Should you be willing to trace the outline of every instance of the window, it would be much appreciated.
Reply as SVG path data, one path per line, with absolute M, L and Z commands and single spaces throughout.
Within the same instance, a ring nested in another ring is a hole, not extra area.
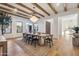
M 17 33 L 22 33 L 23 31 L 23 23 L 19 21 L 17 21 L 16 24 L 17 29 Z
M 3 32 L 4 34 L 8 34 L 12 33 L 12 22 L 7 25 L 3 25 Z
M 35 33 L 38 32 L 38 25 L 36 24 L 34 24 L 34 31 Z
M 4 32 L 5 34 L 9 34 L 12 33 L 12 23 L 10 23 L 9 26 L 5 25 L 4 26 Z

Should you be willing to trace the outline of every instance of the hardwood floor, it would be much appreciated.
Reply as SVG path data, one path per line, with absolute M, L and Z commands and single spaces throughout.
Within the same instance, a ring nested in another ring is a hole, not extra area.
M 57 40 L 58 39 L 54 39 L 54 42 L 53 47 L 48 49 L 47 56 L 79 56 L 79 48 L 77 47 L 73 47 L 72 42 L 72 38 L 69 36 L 66 37 L 66 36 L 63 38 L 61 38 Z M 19 39 L 12 39 L 8 40 L 8 56 L 28 56 L 30 55 L 26 52 L 25 51 L 22 47 L 15 42 L 16 40 L 20 40 L 22 38 L 17 38 Z M 44 50 L 43 49 L 43 51 L 44 51 Z M 41 50 L 41 52 L 42 52 L 42 51 Z
M 72 41 L 72 37 L 73 36 L 69 35 L 64 36 L 66 37 L 60 38 L 56 41 L 54 43 L 54 47 L 50 49 L 49 53 L 47 54 L 51 56 L 53 56 L 51 55 L 60 56 L 79 56 L 79 47 L 73 47 Z
M 25 56 L 26 54 L 19 45 L 15 43 L 16 39 L 11 39 L 13 40 L 8 40 L 8 55 L 11 56 Z

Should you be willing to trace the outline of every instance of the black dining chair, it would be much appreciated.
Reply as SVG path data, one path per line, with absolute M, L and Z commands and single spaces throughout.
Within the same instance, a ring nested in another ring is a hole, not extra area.
M 26 33 L 23 33 L 23 40 L 26 41 L 27 41 Z
M 35 48 L 38 43 L 39 39 L 38 40 L 38 35 L 33 35 L 32 38 L 33 39 L 31 43 L 34 44 Z
M 53 44 L 53 35 L 47 35 L 45 39 L 45 45 L 48 45 L 51 49 L 51 47 Z
M 31 43 L 33 39 L 32 38 L 32 34 L 27 34 L 27 38 L 28 44 L 32 44 Z

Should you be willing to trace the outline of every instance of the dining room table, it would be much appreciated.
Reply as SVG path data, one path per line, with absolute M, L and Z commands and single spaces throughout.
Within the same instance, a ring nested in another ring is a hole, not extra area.
M 45 33 L 37 34 L 39 33 L 33 34 L 34 33 L 30 33 L 27 35 L 37 36 L 39 40 L 38 39 L 39 43 L 37 43 L 41 46 L 44 46 L 45 44 L 45 40 L 47 36 L 48 36 L 50 35 Z
M 39 43 L 41 46 L 44 46 L 45 42 L 46 34 L 42 34 L 37 36 L 41 37 L 40 38 Z

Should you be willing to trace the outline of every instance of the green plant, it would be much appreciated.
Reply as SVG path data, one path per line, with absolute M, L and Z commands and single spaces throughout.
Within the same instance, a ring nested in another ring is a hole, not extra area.
M 4 34 L 4 30 L 3 32 L 4 28 L 4 24 L 6 26 L 10 26 L 8 25 L 13 22 L 11 20 L 11 16 L 9 16 L 6 12 L 0 11 L 0 22 L 2 35 Z
M 79 27 L 74 27 L 73 29 L 77 34 L 79 30 Z

